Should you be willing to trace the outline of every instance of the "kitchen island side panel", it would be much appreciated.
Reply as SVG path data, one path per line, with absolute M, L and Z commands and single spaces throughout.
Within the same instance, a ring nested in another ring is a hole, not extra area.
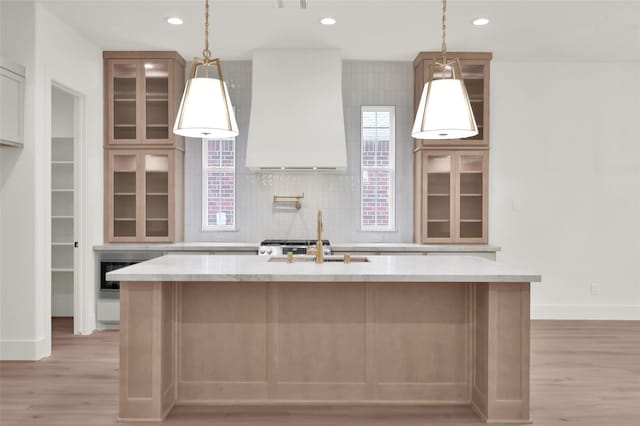
M 175 376 L 176 354 L 176 294 L 177 284 L 173 283 L 153 282 L 137 283 L 123 282 L 121 286 L 121 306 L 120 359 L 119 420 L 138 420 L 159 421 L 164 419 L 173 406 L 176 398 Z
M 472 391 L 472 406 L 475 412 L 488 422 L 530 422 L 529 404 L 530 392 L 530 283 L 476 283 L 473 293 L 474 315 L 474 339 L 475 351 L 474 364 L 475 370 Z

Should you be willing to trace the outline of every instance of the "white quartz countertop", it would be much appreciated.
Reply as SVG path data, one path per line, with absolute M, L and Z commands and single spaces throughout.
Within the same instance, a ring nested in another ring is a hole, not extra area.
M 253 252 L 257 253 L 258 247 L 258 243 L 254 242 L 234 242 L 224 243 L 202 242 L 181 242 L 177 243 L 111 243 L 93 246 L 94 251 L 99 252 L 136 252 L 140 251 L 163 252 L 181 252 L 185 251 L 202 252 L 222 252 L 227 251 L 236 252 Z
M 290 264 L 283 262 L 269 262 L 269 257 L 238 255 L 220 256 L 200 254 L 185 254 L 181 255 L 167 255 L 107 273 L 107 279 L 117 281 L 157 281 L 202 282 L 345 282 L 538 282 L 542 279 L 540 275 L 501 263 L 474 256 L 458 256 L 454 255 L 438 256 L 406 255 L 402 256 L 367 256 L 370 262 L 345 264 L 341 263 L 326 263 L 318 265 L 313 262 L 298 262 Z
M 140 251 L 161 252 L 257 252 L 259 243 L 255 242 L 229 242 L 225 243 L 207 242 L 183 242 L 179 243 L 140 243 L 106 244 L 93 246 L 96 252 L 136 252 Z M 370 252 L 399 253 L 460 252 L 493 253 L 500 251 L 500 247 L 484 244 L 476 244 L 458 245 L 448 244 L 436 245 L 408 243 L 332 243 L 331 247 L 334 252 Z
M 393 252 L 404 253 L 443 252 L 472 252 L 476 253 L 487 252 L 497 252 L 501 250 L 500 247 L 486 244 L 444 244 L 440 245 L 432 244 L 400 243 L 331 243 L 332 250 L 338 252 Z

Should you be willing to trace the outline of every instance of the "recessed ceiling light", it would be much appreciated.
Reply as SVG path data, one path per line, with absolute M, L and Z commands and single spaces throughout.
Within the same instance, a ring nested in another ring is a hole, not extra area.
M 482 26 L 486 25 L 490 22 L 489 19 L 485 18 L 478 18 L 473 20 L 473 24 L 476 26 Z
M 336 20 L 334 18 L 328 17 L 326 17 L 322 19 L 321 20 L 320 22 L 322 25 L 329 26 L 336 24 Z
M 167 19 L 167 21 L 168 23 L 174 25 L 179 25 L 183 24 L 183 20 L 177 17 L 171 17 Z

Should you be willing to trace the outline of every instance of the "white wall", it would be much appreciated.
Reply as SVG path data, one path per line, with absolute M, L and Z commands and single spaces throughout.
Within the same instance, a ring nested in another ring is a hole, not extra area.
M 34 158 L 36 154 L 35 139 L 35 48 L 35 5 L 28 3 L 21 4 L 2 2 L 0 6 L 0 39 L 1 55 L 26 67 L 24 148 L 18 149 L 2 148 L 2 180 L 0 184 L 0 195 L 2 211 L 0 218 L 1 245 L 0 273 L 0 359 L 38 358 L 37 354 L 44 352 L 47 346 L 44 337 L 36 335 L 35 290 L 36 275 L 34 270 L 35 236 Z
M 490 194 L 490 241 L 503 249 L 497 259 L 543 273 L 543 282 L 532 286 L 532 315 L 537 318 L 640 319 L 640 278 L 635 272 L 640 256 L 640 140 L 638 136 L 638 123 L 640 119 L 640 64 L 580 63 L 515 63 L 493 62 L 492 67 L 492 122 Z M 597 286 L 595 294 L 590 293 L 593 283 Z
M 0 232 L 2 236 L 0 266 L 0 359 L 39 359 L 51 353 L 51 283 L 50 270 L 51 215 L 50 192 L 51 84 L 54 81 L 82 97 L 81 113 L 84 124 L 77 153 L 80 165 L 79 178 L 80 218 L 77 239 L 80 243 L 78 274 L 81 285 L 75 290 L 74 303 L 84 305 L 89 310 L 74 323 L 76 333 L 90 333 L 95 327 L 95 279 L 92 246 L 102 241 L 102 65 L 101 50 L 87 41 L 53 15 L 40 3 L 2 1 L 1 6 L 2 46 L 1 54 L 26 67 L 25 145 L 23 149 L 2 151 L 2 166 Z
M 51 136 L 54 138 L 58 137 L 63 138 L 73 138 L 75 133 L 74 122 L 74 96 L 58 88 L 54 87 L 52 90 L 51 131 Z

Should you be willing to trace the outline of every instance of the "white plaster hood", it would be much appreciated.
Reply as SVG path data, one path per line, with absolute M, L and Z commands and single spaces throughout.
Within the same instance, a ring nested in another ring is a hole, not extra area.
M 248 136 L 246 166 L 255 171 L 287 170 L 306 171 L 342 171 L 346 169 L 346 145 L 342 98 L 342 59 L 338 49 L 262 49 L 254 51 L 253 58 L 251 115 Z

